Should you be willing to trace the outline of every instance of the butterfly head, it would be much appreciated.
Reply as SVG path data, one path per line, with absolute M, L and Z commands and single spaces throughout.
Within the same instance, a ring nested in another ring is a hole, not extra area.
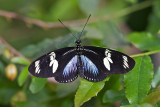
M 76 45 L 81 45 L 81 40 L 78 40 L 74 43 L 76 43 Z

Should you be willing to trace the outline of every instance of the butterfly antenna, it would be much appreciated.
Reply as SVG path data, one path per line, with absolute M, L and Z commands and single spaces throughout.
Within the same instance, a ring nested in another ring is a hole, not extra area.
M 59 18 L 58 20 L 64 27 L 68 32 L 71 32 L 72 36 L 74 36 L 76 39 L 77 40 L 79 39 L 74 35 L 73 34 L 71 30 L 63 24 L 63 23 Z
M 79 37 L 79 40 L 82 35 L 82 33 L 83 33 L 86 26 L 91 16 L 91 13 L 87 19 L 86 23 L 85 24 Z

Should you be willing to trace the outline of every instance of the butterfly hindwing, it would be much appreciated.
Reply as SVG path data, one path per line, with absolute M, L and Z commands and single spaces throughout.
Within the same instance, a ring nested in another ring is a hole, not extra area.
M 95 52 L 91 50 L 87 49 L 84 47 L 83 54 L 81 56 L 81 60 L 83 68 L 81 68 L 83 72 L 83 73 L 82 77 L 90 81 L 92 81 L 96 82 L 101 81 L 105 79 L 107 77 L 108 73 L 106 70 L 105 66 L 103 65 L 103 61 L 101 60 L 101 56 Z
M 95 55 L 96 54 L 92 54 L 89 52 L 84 52 L 84 55 L 81 55 L 81 59 L 83 68 L 82 67 L 83 71 L 83 78 L 87 79 L 88 81 L 92 81 L 96 82 L 104 80 L 107 76 L 108 75 L 106 71 L 105 73 L 105 68 L 102 66 L 98 64 L 102 61 L 99 60 L 99 56 Z M 95 60 L 93 58 L 96 58 L 96 63 Z
M 76 54 L 75 48 L 71 47 L 66 47 L 68 48 L 64 48 L 51 52 L 48 53 L 34 61 L 32 63 L 29 67 L 29 72 L 34 76 L 44 78 L 51 77 L 55 77 L 55 79 L 59 82 L 66 80 L 66 81 L 73 80 L 77 77 L 77 68 L 74 66 L 76 65 L 76 61 L 74 64 L 74 62 L 76 58 L 75 56 Z M 69 64 L 73 65 L 73 66 L 76 68 L 72 69 L 69 67 Z M 70 59 L 72 63 L 69 63 Z M 67 69 L 68 67 L 68 71 Z
M 121 74 L 126 73 L 133 69 L 134 65 L 135 65 L 135 61 L 130 57 L 127 55 L 117 51 L 109 49 L 97 47 L 90 46 L 86 46 L 85 48 L 84 46 L 84 51 L 85 49 L 84 54 L 88 53 L 86 52 L 87 50 L 90 54 L 87 54 L 87 57 L 90 57 L 91 61 L 92 59 L 94 63 L 98 62 L 101 67 L 103 68 L 104 72 L 107 72 L 109 74 Z M 94 58 L 93 56 L 94 54 Z M 105 66 L 105 70 L 104 68 Z
M 74 81 L 78 76 L 78 70 L 77 66 L 78 62 L 78 55 L 74 55 L 74 56 L 69 58 L 68 55 L 64 58 L 62 59 L 64 60 L 60 60 L 62 64 L 63 63 L 66 61 L 65 65 L 64 66 L 59 68 L 58 71 L 60 72 L 58 72 L 56 77 L 55 75 L 55 80 L 61 83 L 65 83 Z

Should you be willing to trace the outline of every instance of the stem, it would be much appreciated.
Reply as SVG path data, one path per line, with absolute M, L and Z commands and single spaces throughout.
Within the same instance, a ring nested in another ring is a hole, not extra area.
M 20 53 L 8 43 L 1 37 L 0 38 L 0 43 L 2 44 L 11 51 L 14 55 L 15 56 L 23 57 L 24 59 L 28 60 L 30 59 L 28 59 Z
M 160 50 L 154 50 L 156 51 L 152 51 L 144 53 L 142 53 L 129 56 L 133 58 L 134 57 L 138 57 L 148 55 L 159 53 L 160 53 Z

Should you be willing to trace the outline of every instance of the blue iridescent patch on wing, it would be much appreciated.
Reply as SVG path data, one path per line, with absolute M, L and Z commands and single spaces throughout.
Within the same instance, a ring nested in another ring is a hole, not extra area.
M 77 60 L 78 56 L 76 54 L 68 63 L 65 67 L 63 71 L 63 76 L 66 77 L 70 75 L 72 73 L 77 71 L 77 64 L 78 58 Z
M 95 77 L 98 73 L 98 68 L 96 66 L 90 59 L 83 55 L 81 55 L 81 60 L 83 65 L 86 72 L 90 72 L 89 73 L 94 75 Z

